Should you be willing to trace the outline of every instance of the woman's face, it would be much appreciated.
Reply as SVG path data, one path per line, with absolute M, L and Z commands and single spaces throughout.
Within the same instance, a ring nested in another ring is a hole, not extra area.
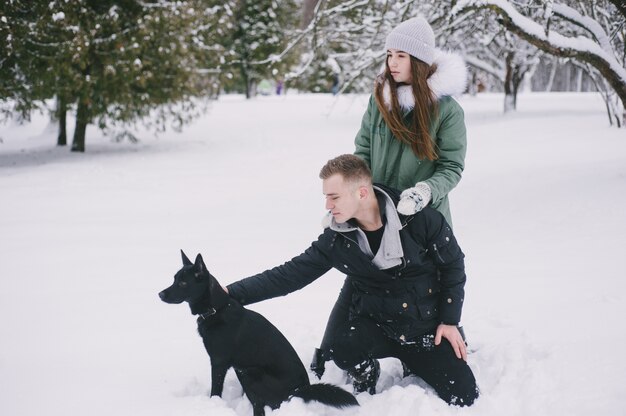
M 411 84 L 411 66 L 410 55 L 406 52 L 395 49 L 389 49 L 387 52 L 387 64 L 393 78 L 396 83 L 402 83 Z

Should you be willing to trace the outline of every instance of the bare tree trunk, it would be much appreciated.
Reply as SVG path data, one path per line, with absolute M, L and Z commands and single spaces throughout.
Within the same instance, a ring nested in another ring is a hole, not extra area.
M 582 87 L 583 71 L 581 68 L 577 68 L 576 71 L 576 92 L 580 92 L 582 91 Z
M 520 78 L 520 86 L 522 87 L 522 91 L 528 92 L 532 92 L 534 90 L 533 89 L 532 85 L 534 76 L 539 65 L 539 61 L 538 61 L 534 64 L 533 64 L 531 68 L 525 72 L 524 76 Z
M 253 78 L 246 77 L 246 82 L 245 80 L 246 86 L 246 98 L 249 99 L 256 97 L 257 93 L 257 87 L 256 82 Z
M 626 122 L 626 109 L 620 106 L 621 103 L 615 93 L 606 80 L 597 74 L 597 70 L 589 64 L 584 64 L 584 68 L 599 94 L 601 95 L 605 104 L 610 124 L 612 127 L 614 121 L 618 128 L 624 126 Z M 620 117 L 620 112 L 621 114 L 621 120 Z
M 253 98 L 256 94 L 256 88 L 255 81 L 250 75 L 249 69 L 246 61 L 245 60 L 240 63 L 240 71 L 243 82 L 245 86 L 245 91 L 246 99 Z
M 524 79 L 525 74 L 528 72 L 528 68 L 524 69 L 523 65 L 515 62 L 515 52 L 510 51 L 506 57 L 506 73 L 504 85 L 505 93 L 504 113 L 516 110 L 518 91 Z
M 556 73 L 558 66 L 558 59 L 555 57 L 553 57 L 552 65 L 551 70 L 549 77 L 549 79 L 545 89 L 546 92 L 550 92 L 552 89 Z
M 73 152 L 85 152 L 85 141 L 86 129 L 88 122 L 89 118 L 88 114 L 89 112 L 89 106 L 87 100 L 81 97 L 78 101 L 76 117 L 76 123 L 71 150 Z
M 468 86 L 468 93 L 472 96 L 476 96 L 477 94 L 477 77 L 476 73 L 473 69 L 471 72 L 471 81 Z
M 516 93 L 514 85 L 514 69 L 513 65 L 514 53 L 511 52 L 506 55 L 506 73 L 504 83 L 504 90 L 505 94 L 504 101 L 504 114 L 515 110 L 516 106 L 516 99 L 515 95 Z
M 57 114 L 59 125 L 59 132 L 57 140 L 57 146 L 66 146 L 67 144 L 66 122 L 67 114 L 67 105 L 65 101 L 61 96 L 57 96 Z

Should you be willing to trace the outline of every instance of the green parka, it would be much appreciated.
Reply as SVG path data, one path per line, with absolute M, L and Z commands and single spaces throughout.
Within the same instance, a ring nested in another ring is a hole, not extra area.
M 414 186 L 418 182 L 426 182 L 430 187 L 432 195 L 429 205 L 441 212 L 449 224 L 452 224 L 448 197 L 448 193 L 459 183 L 463 171 L 466 152 L 466 130 L 464 120 L 464 113 L 461 107 L 450 95 L 463 92 L 465 81 L 465 66 L 457 55 L 442 53 L 435 59 L 438 69 L 428 82 L 438 99 L 438 116 L 434 118 L 429 131 L 436 142 L 438 159 L 433 161 L 419 159 L 409 146 L 394 137 L 384 120 L 372 95 L 362 120 L 361 127 L 355 139 L 355 154 L 367 162 L 372 172 L 374 182 L 381 183 L 401 191 Z M 399 88 L 399 99 L 407 125 L 411 119 L 414 105 L 409 85 Z

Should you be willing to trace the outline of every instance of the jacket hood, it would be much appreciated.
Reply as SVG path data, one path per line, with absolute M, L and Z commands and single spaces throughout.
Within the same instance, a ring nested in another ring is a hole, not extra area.
M 381 188 L 374 184 L 374 189 L 379 202 L 379 208 L 386 219 L 379 249 L 376 253 L 372 252 L 367 237 L 363 231 L 351 221 L 343 223 L 337 223 L 330 212 L 326 215 L 330 217 L 330 229 L 336 232 L 341 233 L 355 232 L 356 241 L 363 252 L 372 257 L 372 263 L 377 266 L 380 270 L 388 269 L 402 264 L 404 254 L 400 232 L 404 226 L 396 210 L 396 206 L 397 202 Z
M 433 64 L 438 66 L 436 70 L 427 81 L 437 101 L 446 96 L 457 96 L 462 94 L 465 90 L 467 86 L 468 71 L 464 61 L 460 54 L 448 52 L 436 48 Z M 415 105 L 411 87 L 410 85 L 402 85 L 397 88 L 398 94 L 398 99 L 400 106 L 403 110 L 412 110 Z M 383 91 L 383 97 L 388 108 L 391 108 L 390 86 L 384 80 L 385 84 Z M 384 71 L 384 65 L 382 70 L 381 75 Z

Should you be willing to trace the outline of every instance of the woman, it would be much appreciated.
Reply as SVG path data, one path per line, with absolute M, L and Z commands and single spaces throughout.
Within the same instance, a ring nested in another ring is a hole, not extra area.
M 465 90 L 467 75 L 463 61 L 459 56 L 434 49 L 434 32 L 424 18 L 415 18 L 403 22 L 390 33 L 386 40 L 387 59 L 384 72 L 379 75 L 359 132 L 355 140 L 355 154 L 365 160 L 370 167 L 375 182 L 400 190 L 404 190 L 398 209 L 401 214 L 412 215 L 428 204 L 442 213 L 450 225 L 451 222 L 448 193 L 460 182 L 466 150 L 466 133 L 462 108 L 451 96 L 460 94 Z
M 387 55 L 384 71 L 377 78 L 374 90 L 355 141 L 355 154 L 365 160 L 371 169 L 373 181 L 403 191 L 397 209 L 400 214 L 413 215 L 428 204 L 442 213 L 451 226 L 448 193 L 460 182 L 466 150 L 466 133 L 462 107 L 451 97 L 465 91 L 467 75 L 463 61 L 459 56 L 436 49 L 433 30 L 424 18 L 418 17 L 403 22 L 388 34 L 385 44 Z M 350 302 L 352 295 L 351 279 L 347 279 L 330 316 L 321 346 L 316 352 L 311 367 L 320 377 L 323 370 L 324 362 L 331 358 L 330 346 L 348 322 Z M 378 362 L 371 360 L 369 364 L 348 371 L 353 380 L 356 391 L 373 391 L 379 374 Z

